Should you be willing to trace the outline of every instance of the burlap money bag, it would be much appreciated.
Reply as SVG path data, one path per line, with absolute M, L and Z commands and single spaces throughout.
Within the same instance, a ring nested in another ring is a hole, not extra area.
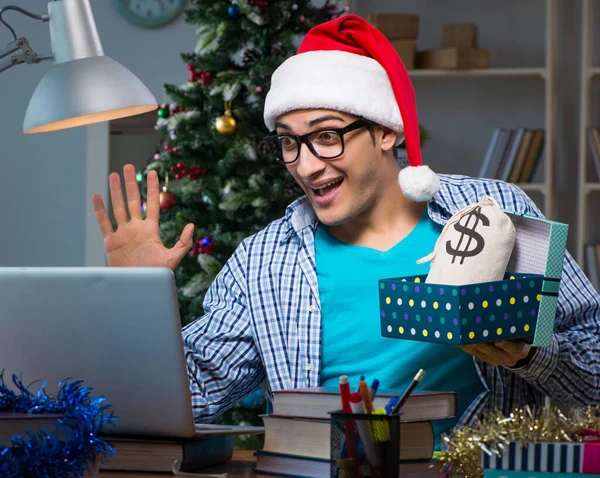
M 477 203 L 464 208 L 454 214 L 445 225 L 431 254 L 417 261 L 417 263 L 432 262 L 426 282 L 440 284 L 459 285 L 498 280 L 502 280 L 514 246 L 516 237 L 514 225 L 508 215 L 503 212 L 493 198 L 486 195 Z

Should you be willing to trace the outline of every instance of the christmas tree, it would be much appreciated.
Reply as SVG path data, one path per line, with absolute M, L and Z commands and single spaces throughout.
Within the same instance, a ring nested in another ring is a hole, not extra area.
M 281 164 L 275 163 L 261 143 L 267 132 L 263 120 L 264 101 L 273 71 L 288 57 L 294 54 L 305 33 L 314 26 L 340 15 L 348 7 L 328 1 L 320 7 L 307 0 L 268 0 L 208 1 L 194 0 L 185 12 L 186 22 L 197 26 L 198 41 L 194 52 L 180 54 L 191 77 L 184 85 L 165 85 L 164 90 L 170 101 L 159 108 L 156 128 L 163 133 L 163 139 L 146 168 L 138 174 L 143 199 L 147 173 L 154 168 L 162 179 L 160 234 L 165 245 L 172 248 L 186 224 L 195 224 L 193 248 L 175 270 L 182 326 L 203 315 L 203 297 L 219 271 L 241 241 L 283 215 L 286 206 L 303 193 Z M 217 419 L 222 423 L 263 425 L 257 414 L 265 412 L 264 390 L 258 390 Z M 237 443 L 238 448 L 261 448 L 260 437 L 242 437 Z

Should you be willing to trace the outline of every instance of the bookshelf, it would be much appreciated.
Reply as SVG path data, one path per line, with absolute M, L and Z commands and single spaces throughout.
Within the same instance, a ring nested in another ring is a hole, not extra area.
M 518 186 L 527 193 L 534 193 L 542 198 L 542 203 L 538 204 L 546 216 L 551 219 L 555 218 L 554 177 L 556 146 L 556 109 L 557 85 L 556 80 L 558 49 L 558 0 L 538 0 L 544 16 L 544 41 L 545 49 L 543 66 L 507 67 L 493 67 L 485 69 L 452 70 L 413 69 L 408 71 L 415 85 L 427 81 L 436 81 L 441 83 L 454 80 L 467 81 L 486 81 L 486 79 L 506 79 L 508 87 L 518 88 L 520 80 L 528 80 L 539 81 L 544 95 L 544 150 L 541 167 L 544 171 L 543 181 L 538 183 L 519 183 Z M 378 7 L 380 12 L 416 13 L 408 7 L 398 7 L 392 2 L 377 1 L 377 7 L 367 0 L 351 0 L 351 11 L 366 18 L 367 14 L 376 12 Z M 422 28 L 427 28 L 426 16 L 422 16 L 421 22 Z M 495 45 L 491 44 L 485 47 L 493 50 Z M 479 160 L 483 162 L 483 152 Z M 492 137 L 492 130 L 488 136 Z M 597 72 L 600 76 L 600 67 Z
M 482 69 L 460 70 L 448 70 L 420 69 L 408 70 L 411 78 L 419 79 L 422 78 L 478 78 L 519 77 L 530 77 L 543 79 L 547 77 L 547 68 L 533 68 L 494 68 Z
M 590 203 L 592 196 L 600 192 L 600 182 L 592 181 L 587 174 L 591 159 L 591 152 L 588 145 L 587 128 L 592 126 L 592 84 L 600 78 L 600 67 L 592 65 L 594 8 L 598 5 L 592 0 L 582 0 L 581 37 L 580 106 L 578 174 L 578 185 L 577 238 L 576 259 L 580 267 L 584 268 L 585 256 L 585 244 L 591 239 L 589 233 L 589 225 L 592 221 Z

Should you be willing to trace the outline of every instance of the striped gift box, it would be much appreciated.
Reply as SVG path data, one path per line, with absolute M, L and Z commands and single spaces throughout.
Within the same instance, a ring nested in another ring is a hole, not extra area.
M 585 474 L 600 473 L 600 441 L 593 441 L 585 443 L 576 443 L 564 442 L 550 443 L 546 442 L 538 443 L 532 443 L 527 446 L 521 446 L 519 442 L 510 443 L 501 456 L 490 455 L 482 451 L 482 466 L 485 470 L 489 469 L 498 470 L 530 471 L 564 473 L 581 473 Z
M 574 478 L 582 476 L 578 473 L 564 473 L 542 472 L 516 471 L 510 470 L 485 470 L 484 473 L 483 478 Z M 594 474 L 585 474 L 586 478 L 600 478 L 600 475 Z

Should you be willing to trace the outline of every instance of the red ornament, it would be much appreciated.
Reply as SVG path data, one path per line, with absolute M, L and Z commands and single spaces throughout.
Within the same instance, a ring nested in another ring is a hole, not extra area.
M 171 149 L 170 145 L 166 144 L 164 146 L 164 150 L 166 151 L 170 151 Z
M 175 175 L 175 179 L 178 180 L 182 179 L 183 175 L 182 177 L 182 174 L 178 173 L 176 174 Z
M 172 166 L 169 168 L 171 172 L 177 172 L 178 170 L 179 169 L 175 166 Z
M 160 192 L 159 198 L 159 202 L 160 208 L 165 210 L 170 209 L 176 205 L 176 199 L 175 195 L 171 192 L 166 190 L 166 188 L 163 188 L 163 191 Z
M 214 250 L 216 249 L 216 245 L 212 242 L 209 236 L 207 236 L 201 239 L 197 239 L 194 243 L 190 252 L 192 256 L 196 256 L 200 254 L 204 254 L 211 255 Z
M 259 7 L 261 8 L 265 8 L 269 6 L 268 0 L 250 0 L 250 5 Z
M 179 161 L 176 166 L 179 169 L 181 169 L 185 167 L 186 166 L 184 162 L 180 161 Z

